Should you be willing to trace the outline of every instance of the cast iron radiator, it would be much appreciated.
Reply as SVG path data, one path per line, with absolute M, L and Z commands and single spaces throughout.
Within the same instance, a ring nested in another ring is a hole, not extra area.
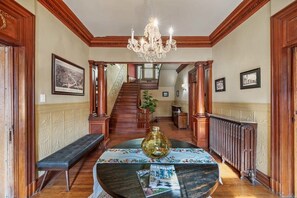
M 245 176 L 254 184 L 255 183 L 256 165 L 256 139 L 257 123 L 251 122 L 247 122 L 239 121 L 215 115 L 210 114 L 210 129 L 209 134 L 210 140 L 210 152 L 214 151 L 216 153 L 222 158 L 223 163 L 226 161 L 236 169 L 239 171 L 241 178 Z

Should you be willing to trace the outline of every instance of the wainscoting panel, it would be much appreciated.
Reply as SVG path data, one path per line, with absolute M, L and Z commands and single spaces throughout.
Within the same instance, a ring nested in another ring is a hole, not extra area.
M 270 104 L 252 103 L 225 103 L 213 102 L 213 114 L 222 115 L 226 116 L 243 121 L 254 121 L 258 123 L 257 134 L 257 147 L 256 164 L 256 168 L 263 173 L 270 176 L 269 163 L 270 165 Z
M 89 103 L 85 102 L 86 103 L 76 103 L 58 104 L 54 104 L 36 105 L 36 130 L 37 160 L 40 160 L 79 138 L 89 132 L 88 127 Z

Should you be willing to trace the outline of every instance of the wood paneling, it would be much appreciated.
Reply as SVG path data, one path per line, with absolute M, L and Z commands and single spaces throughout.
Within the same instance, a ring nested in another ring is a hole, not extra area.
M 261 172 L 262 171 L 256 170 L 256 180 L 260 182 L 262 184 L 268 188 L 270 188 L 270 177 Z
M 188 47 L 186 48 L 208 47 L 212 47 L 232 31 L 268 2 L 271 0 L 245 0 L 208 36 L 174 36 L 174 38 L 177 42 L 177 47 L 179 48 Z M 37 0 L 44 6 L 54 15 L 61 21 L 72 31 L 88 45 L 91 47 L 126 47 L 128 42 L 129 36 L 114 36 L 98 37 L 94 37 L 89 31 L 75 15 L 67 6 L 63 1 Z M 164 42 L 169 38 L 165 36 L 161 38 Z
M 26 197 L 32 194 L 35 189 L 35 127 L 34 104 L 35 104 L 34 81 L 35 43 L 35 17 L 29 12 L 14 1 L 0 1 L 0 10 L 5 11 L 1 13 L 7 20 L 5 29 L 0 30 L 0 42 L 10 46 L 14 46 L 14 94 L 14 122 L 15 146 L 14 150 L 15 178 L 14 177 L 15 185 L 15 197 Z M 2 26 L 4 24 L 2 18 Z
M 294 92 L 292 82 L 297 77 L 292 75 L 293 71 L 292 64 L 293 49 L 292 46 L 297 44 L 297 40 L 291 35 L 296 35 L 297 13 L 297 2 L 295 2 L 272 17 L 271 22 L 271 47 L 272 45 L 271 88 L 272 92 L 271 99 L 271 130 L 271 156 L 272 160 L 271 165 L 271 189 L 282 196 L 292 196 L 294 193 L 294 177 L 292 173 L 294 165 L 294 125 L 296 122 L 294 118 L 295 117 L 294 106 Z

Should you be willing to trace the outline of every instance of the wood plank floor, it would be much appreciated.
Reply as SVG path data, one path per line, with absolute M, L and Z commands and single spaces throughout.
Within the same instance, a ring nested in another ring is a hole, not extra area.
M 92 193 L 93 179 L 92 173 L 92 169 L 96 161 L 99 157 L 101 155 L 102 151 L 97 150 L 89 155 L 83 162 L 83 160 L 73 167 L 70 171 L 70 181 L 72 184 L 70 192 L 66 192 L 65 180 L 65 176 L 64 172 L 62 172 L 49 182 L 43 190 L 39 193 L 33 196 L 33 198 L 86 198 Z M 230 167 L 225 164 L 220 163 L 219 158 L 218 160 L 220 167 L 222 179 L 224 184 L 219 186 L 215 192 L 212 196 L 212 198 L 243 198 L 247 197 L 252 198 L 268 198 L 277 197 L 266 188 L 260 184 L 258 185 L 252 186 L 247 179 L 240 180 L 238 176 Z M 167 137 L 184 141 L 192 143 L 191 138 L 191 130 L 179 130 L 175 127 L 171 121 L 167 120 L 163 120 L 153 124 L 160 126 L 161 131 L 164 132 Z M 122 142 L 130 139 L 139 138 L 139 136 L 124 136 L 115 135 L 111 134 L 111 140 L 108 147 L 111 147 Z

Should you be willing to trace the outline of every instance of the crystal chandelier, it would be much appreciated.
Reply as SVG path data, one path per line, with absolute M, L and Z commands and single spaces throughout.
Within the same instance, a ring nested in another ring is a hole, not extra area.
M 172 49 L 176 50 L 176 41 L 172 39 L 173 31 L 173 30 L 172 26 L 169 30 L 169 40 L 167 40 L 165 46 L 163 46 L 163 45 L 160 32 L 158 26 L 158 21 L 155 19 L 151 18 L 145 28 L 144 33 L 144 37 L 142 37 L 139 41 L 135 39 L 134 38 L 134 31 L 132 28 L 131 33 L 131 37 L 132 38 L 128 39 L 128 43 L 127 48 L 130 50 L 132 50 L 137 53 L 139 57 L 143 58 L 148 62 L 153 62 L 157 60 L 158 59 L 166 57 L 166 53 L 170 51 Z

